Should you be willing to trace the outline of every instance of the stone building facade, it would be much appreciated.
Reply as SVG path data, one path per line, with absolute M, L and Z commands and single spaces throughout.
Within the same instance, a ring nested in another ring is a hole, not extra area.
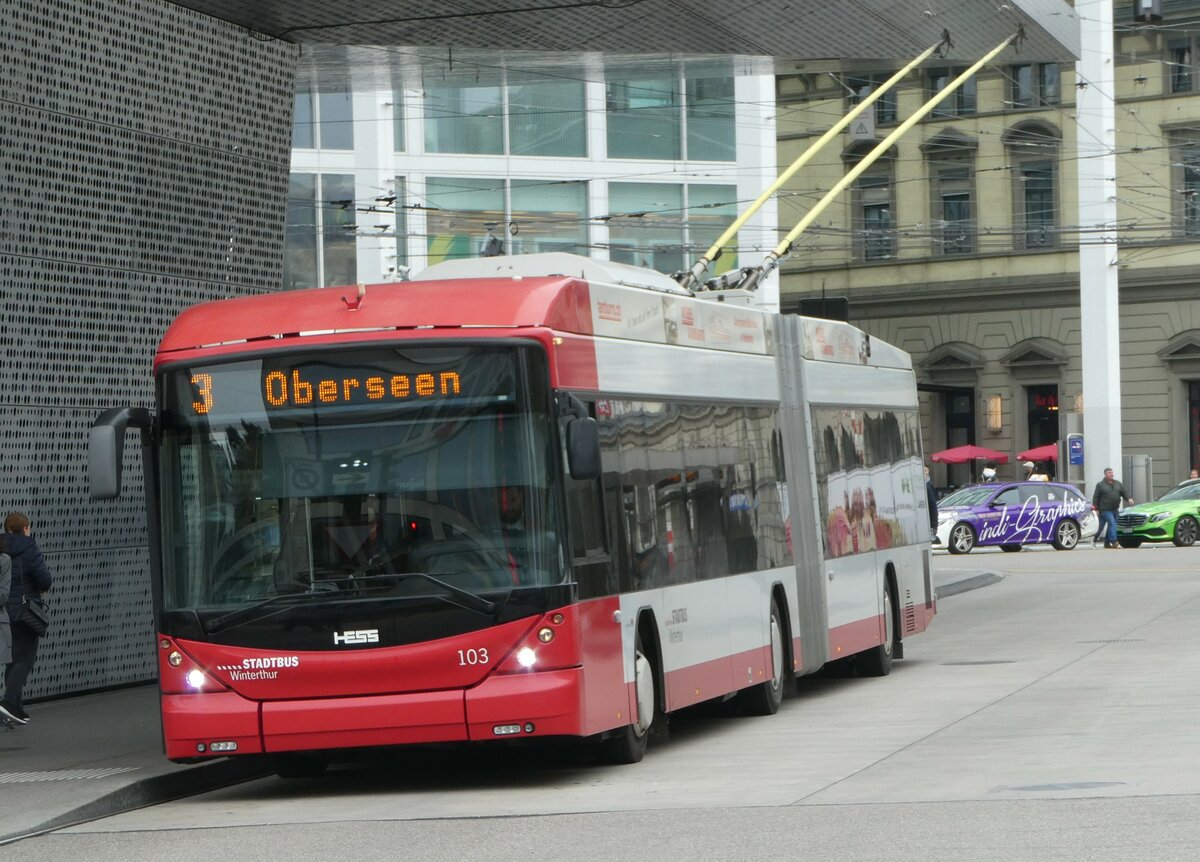
M 848 297 L 851 321 L 913 353 L 922 394 L 926 453 L 969 442 L 1003 451 L 1010 459 L 999 475 L 1014 476 L 1017 453 L 1081 430 L 1080 306 L 1089 301 L 1088 285 L 1078 283 L 1078 245 L 1097 239 L 1097 231 L 1078 225 L 1075 102 L 1077 82 L 1072 66 L 1029 62 L 1011 48 L 896 143 L 801 237 L 781 273 L 781 303 L 786 311 L 813 297 Z M 1155 489 L 1166 490 L 1200 463 L 1200 214 L 1200 76 L 1195 53 L 1198 2 L 1164 3 L 1167 20 L 1151 24 L 1133 22 L 1125 5 L 1117 4 L 1114 40 L 1118 185 L 1122 450 L 1151 456 Z M 789 228 L 872 147 L 961 70 L 930 64 L 909 77 L 793 180 L 780 203 L 781 231 Z M 853 67 L 830 74 L 796 74 L 777 79 L 780 162 L 784 164 L 895 69 Z M 959 485 L 969 480 L 968 467 L 934 466 L 937 485 Z M 1088 464 L 1075 479 L 1094 483 L 1104 465 Z

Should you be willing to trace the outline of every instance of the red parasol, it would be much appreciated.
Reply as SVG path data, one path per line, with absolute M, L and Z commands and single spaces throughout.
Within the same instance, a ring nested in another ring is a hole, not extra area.
M 1058 443 L 1050 443 L 1019 453 L 1018 459 L 1024 461 L 1045 461 L 1050 460 L 1057 461 L 1058 455 Z
M 988 460 L 1000 463 L 1007 463 L 1009 459 L 1005 453 L 973 445 L 966 445 L 945 450 L 930 455 L 931 461 L 939 463 L 964 463 L 974 460 Z

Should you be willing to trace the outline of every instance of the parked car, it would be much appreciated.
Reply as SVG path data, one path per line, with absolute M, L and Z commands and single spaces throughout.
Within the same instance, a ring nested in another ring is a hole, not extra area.
M 998 546 L 1005 551 L 1016 552 L 1028 544 L 1050 543 L 1058 550 L 1069 550 L 1075 547 L 1082 537 L 1095 535 L 1098 525 L 1098 517 L 1090 501 L 1071 485 L 1037 481 L 1012 483 L 990 483 L 966 487 L 952 493 L 938 502 L 938 526 L 933 548 L 944 547 L 954 554 L 966 554 L 977 546 Z
M 1160 542 L 1171 541 L 1178 546 L 1192 546 L 1200 536 L 1200 480 L 1190 480 L 1182 483 L 1153 502 L 1138 504 L 1121 510 L 1118 514 L 1118 542 L 1122 547 L 1135 548 L 1146 542 Z

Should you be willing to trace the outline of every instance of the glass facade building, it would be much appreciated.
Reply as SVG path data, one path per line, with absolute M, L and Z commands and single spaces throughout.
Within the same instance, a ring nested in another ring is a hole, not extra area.
M 353 84 L 354 48 L 337 74 L 321 63 L 298 76 L 283 285 L 287 289 L 390 280 L 450 258 L 561 251 L 647 266 L 669 274 L 689 267 L 775 176 L 774 80 L 769 76 L 734 76 L 731 70 L 629 72 L 625 70 L 515 69 L 456 59 L 455 70 L 425 68 L 389 74 L 387 86 Z M 773 200 L 735 238 L 710 268 L 711 275 L 758 262 L 778 241 Z M 761 303 L 775 308 L 779 294 L 773 282 L 760 291 Z

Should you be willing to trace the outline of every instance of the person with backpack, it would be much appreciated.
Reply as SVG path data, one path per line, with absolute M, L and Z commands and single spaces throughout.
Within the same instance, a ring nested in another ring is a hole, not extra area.
M 7 600 L 11 586 L 11 559 L 6 552 L 6 546 L 3 536 L 0 534 L 0 595 L 6 599 L 0 606 L 0 665 L 7 665 L 12 662 L 12 642 Z M 15 716 L 9 713 L 4 707 L 0 705 L 0 725 L 12 726 L 20 723 Z
M 12 655 L 5 665 L 4 694 L 0 701 L 0 711 L 13 717 L 13 722 L 20 725 L 28 724 L 29 718 L 23 707 L 23 688 L 35 662 L 39 637 L 38 633 L 21 621 L 25 597 L 40 599 L 42 595 L 52 585 L 52 576 L 32 535 L 31 522 L 25 514 L 15 511 L 7 515 L 4 522 L 4 538 L 11 563 L 11 583 L 8 594 L 7 608 L 12 636 Z

